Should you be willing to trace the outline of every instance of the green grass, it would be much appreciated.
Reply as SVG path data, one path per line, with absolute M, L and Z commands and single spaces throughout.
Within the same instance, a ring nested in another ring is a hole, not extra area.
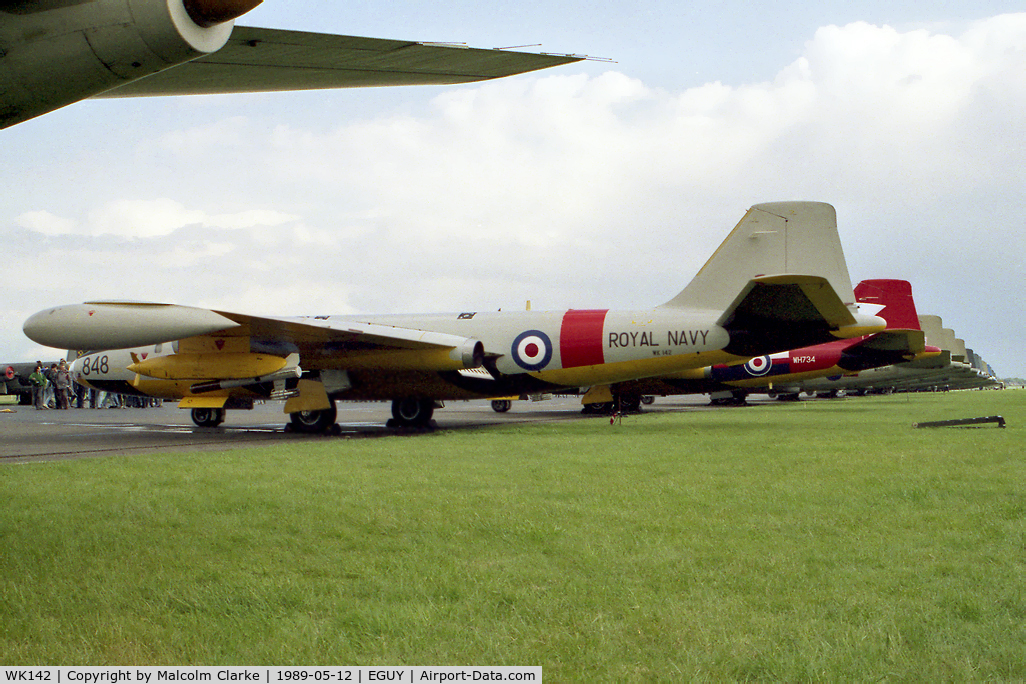
M 0 467 L 0 663 L 13 664 L 286 664 L 542 665 L 548 681 L 791 680 L 1022 680 L 1026 673 L 1026 391 L 1006 391 L 868 398 L 629 417 L 614 427 L 605 420 L 366 440 L 331 440 L 213 453 L 163 454 Z M 1009 428 L 911 429 L 916 421 L 1004 414 Z

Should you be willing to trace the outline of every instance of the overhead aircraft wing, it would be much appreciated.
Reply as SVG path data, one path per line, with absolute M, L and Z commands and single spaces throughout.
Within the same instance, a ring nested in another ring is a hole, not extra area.
M 216 52 L 99 94 L 94 97 L 114 97 L 257 92 L 357 87 L 467 83 L 512 75 L 583 60 L 580 56 L 525 53 L 494 49 L 477 49 L 460 46 L 236 26 L 225 46 Z

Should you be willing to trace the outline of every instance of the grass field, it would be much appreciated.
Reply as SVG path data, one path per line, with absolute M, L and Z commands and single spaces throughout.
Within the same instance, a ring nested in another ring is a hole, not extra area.
M 607 419 L 368 440 L 331 440 L 213 453 L 160 454 L 0 467 L 0 661 L 4 664 L 283 664 L 542 665 L 547 681 L 798 680 L 1022 680 L 1026 673 L 1026 392 L 1011 390 L 867 398 L 628 417 L 612 427 Z M 912 429 L 914 421 L 1003 414 L 1009 427 Z

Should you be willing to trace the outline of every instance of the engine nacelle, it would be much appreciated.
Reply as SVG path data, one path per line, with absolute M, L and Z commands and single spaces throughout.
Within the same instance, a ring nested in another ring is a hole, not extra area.
M 453 360 L 461 362 L 465 369 L 472 369 L 482 367 L 485 355 L 483 343 L 478 340 L 468 338 L 465 342 L 454 348 L 450 355 Z
M 4 128 L 91 96 L 219 50 L 230 37 L 236 17 L 256 6 L 262 0 L 93 0 L 89 2 L 50 4 L 23 1 L 0 9 L 0 128 Z

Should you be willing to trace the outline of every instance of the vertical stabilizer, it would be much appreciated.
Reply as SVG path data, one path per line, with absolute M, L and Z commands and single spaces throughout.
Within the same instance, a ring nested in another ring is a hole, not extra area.
M 811 202 L 780 202 L 754 205 L 685 289 L 663 306 L 694 309 L 726 310 L 754 277 L 791 274 L 820 276 L 827 279 L 836 294 L 845 305 L 854 304 L 855 298 L 837 230 L 836 213 L 830 204 Z
M 854 292 L 857 302 L 877 305 L 885 307 L 876 314 L 887 321 L 887 329 L 920 330 L 919 318 L 914 303 L 911 286 L 908 281 L 892 279 L 863 280 L 855 287 Z

